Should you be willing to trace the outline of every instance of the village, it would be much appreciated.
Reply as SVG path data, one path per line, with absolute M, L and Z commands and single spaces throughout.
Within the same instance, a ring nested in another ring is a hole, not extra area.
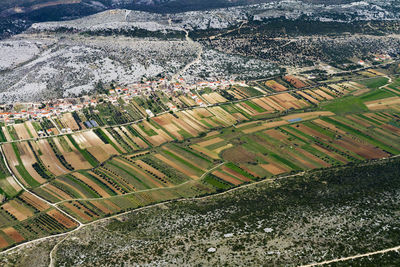
M 40 102 L 32 102 L 8 104 L 0 105 L 0 121 L 7 125 L 26 120 L 37 120 L 43 118 L 49 118 L 53 116 L 58 116 L 64 113 L 78 111 L 90 106 L 95 107 L 100 102 L 108 102 L 118 106 L 118 99 L 122 99 L 125 102 L 129 102 L 132 98 L 140 96 L 143 97 L 148 97 L 154 92 L 161 92 L 169 96 L 177 94 L 184 94 L 189 96 L 200 106 L 205 106 L 205 103 L 197 96 L 196 91 L 205 88 L 214 90 L 218 88 L 223 90 L 231 85 L 247 86 L 244 81 L 225 80 L 212 82 L 208 81 L 198 82 L 194 84 L 186 84 L 183 78 L 179 78 L 178 81 L 172 81 L 162 78 L 155 81 L 144 81 L 139 83 L 135 83 L 127 86 L 110 88 L 106 93 L 100 93 L 93 95 L 86 95 L 74 98 L 64 98 L 48 100 Z M 169 109 L 173 111 L 177 111 L 177 107 L 171 103 L 168 104 Z M 153 118 L 154 114 L 151 110 L 146 110 L 148 116 Z

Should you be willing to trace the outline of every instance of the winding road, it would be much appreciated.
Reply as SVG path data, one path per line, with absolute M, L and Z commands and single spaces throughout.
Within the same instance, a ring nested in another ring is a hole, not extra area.
M 187 29 L 183 29 L 181 30 L 185 32 L 185 38 L 188 43 L 197 49 L 197 55 L 195 59 L 184 66 L 183 68 L 173 75 L 171 80 L 173 81 L 177 81 L 179 77 L 180 76 L 186 72 L 191 66 L 199 62 L 203 53 L 203 48 L 201 45 L 201 44 L 194 42 L 189 36 L 189 31 L 185 30 Z

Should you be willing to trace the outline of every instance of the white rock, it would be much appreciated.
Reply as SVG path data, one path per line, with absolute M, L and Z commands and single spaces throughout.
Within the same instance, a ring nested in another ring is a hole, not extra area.
M 216 248 L 212 247 L 207 250 L 208 253 L 212 253 L 216 252 Z

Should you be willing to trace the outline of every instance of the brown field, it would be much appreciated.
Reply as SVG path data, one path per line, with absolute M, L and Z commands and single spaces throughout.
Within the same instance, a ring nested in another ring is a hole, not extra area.
M 241 123 L 237 125 L 236 124 L 236 128 L 242 128 L 246 126 L 255 125 L 259 123 L 258 121 L 249 121 L 251 122 L 247 122 Z
M 138 147 L 143 149 L 144 148 L 148 148 L 148 145 L 141 139 L 139 137 L 133 136 L 131 132 L 124 126 L 120 126 L 121 131 L 133 141 Z
M 304 90 L 303 92 L 318 100 L 318 101 L 322 101 L 326 99 L 325 98 L 319 95 L 312 90 Z
M 394 134 L 399 135 L 400 135 L 400 130 L 399 128 L 392 125 L 387 124 L 383 124 L 380 126 L 384 128 L 384 129 L 389 131 Z
M 109 207 L 116 211 L 120 211 L 121 209 L 121 208 L 111 201 L 109 200 L 104 200 L 103 203 Z
M 24 123 L 18 123 L 13 126 L 20 140 L 26 139 L 30 139 L 31 138 L 28 132 L 25 127 Z
M 222 170 L 228 173 L 229 174 L 233 175 L 233 176 L 238 178 L 243 181 L 248 182 L 249 182 L 252 180 L 244 176 L 225 166 L 224 167 L 223 165 Z
M 167 185 L 171 184 L 165 179 L 167 178 L 165 174 L 158 170 L 147 164 L 141 160 L 138 160 L 134 162 L 136 163 L 136 164 L 145 170 L 146 170 L 154 174 L 162 179 L 166 180 Z
M 315 99 L 309 95 L 304 92 L 300 91 L 297 92 L 297 93 L 309 101 L 314 104 L 318 104 L 320 102 L 316 99 Z
M 123 194 L 123 193 L 111 184 L 106 180 L 101 177 L 95 173 L 91 171 L 88 172 L 88 173 L 93 176 L 97 178 L 100 181 L 110 188 L 119 195 Z
M 148 148 L 148 146 L 141 138 L 137 137 L 133 137 L 132 139 L 140 148 L 144 149 Z
M 281 91 L 285 91 L 289 89 L 287 88 L 274 80 L 270 80 L 270 81 L 265 82 L 265 85 L 270 88 L 276 91 L 280 92 Z
M 88 169 L 92 167 L 89 162 L 87 162 L 79 151 L 71 144 L 69 146 L 72 151 L 69 152 L 65 151 L 63 147 L 62 147 L 58 138 L 55 138 L 53 139 L 57 147 L 64 157 L 67 162 L 72 165 L 75 170 L 84 169 Z M 70 143 L 70 140 L 64 136 L 58 137 L 64 139 L 68 143 Z
M 126 166 L 126 168 L 131 169 L 145 177 L 147 182 L 150 183 L 151 183 L 151 187 L 156 187 L 161 188 L 159 187 L 164 187 L 164 185 L 160 183 L 158 179 L 156 179 L 150 175 L 151 174 L 146 173 L 136 166 L 125 161 L 121 159 L 117 158 L 116 157 L 115 161 L 120 163 Z
M 42 187 L 43 190 L 57 198 L 65 200 L 68 199 L 72 199 L 73 197 L 61 190 L 54 186 L 50 184 L 47 184 Z
M 244 97 L 232 90 L 227 90 L 227 94 L 228 92 L 231 96 L 232 94 L 236 99 L 240 99 L 239 100 L 244 98 Z
M 105 161 L 113 155 L 117 155 L 119 154 L 114 147 L 110 144 L 106 144 L 97 146 L 94 147 L 90 147 L 86 149 L 100 162 L 104 162 Z
M 45 202 L 41 200 L 35 196 L 30 193 L 26 192 L 25 192 L 20 195 L 20 198 L 40 211 L 43 211 L 50 208 L 50 206 Z
M 239 113 L 233 113 L 232 115 L 238 122 L 239 120 L 239 122 L 248 120 L 243 114 Z M 267 113 L 269 112 L 264 112 Z
M 33 137 L 34 138 L 38 138 L 38 135 L 34 127 L 33 126 L 31 121 L 26 121 L 25 124 L 29 130 Z
M 283 94 L 279 95 L 271 96 L 269 97 L 285 109 L 295 108 L 296 109 L 300 108 L 300 106 L 295 104 L 297 102 L 299 102 L 295 100 L 294 102 L 293 100 L 289 94 Z
M 219 134 L 219 132 L 217 131 L 210 131 L 212 132 L 208 132 L 206 135 L 206 137 L 214 136 Z
M 206 108 L 199 108 L 192 110 L 188 110 L 187 112 L 194 117 L 194 118 L 199 120 L 200 119 L 211 117 L 213 116 L 213 114 L 209 112 Z
M 283 120 L 280 121 L 266 122 L 260 125 L 261 126 L 256 126 L 251 128 L 242 130 L 242 132 L 247 134 L 252 133 L 263 130 L 270 128 L 272 128 L 288 124 L 288 122 Z
M 396 96 L 394 97 L 393 97 L 377 100 L 367 102 L 363 103 L 369 108 L 367 109 L 373 110 L 388 109 L 393 106 L 400 105 L 400 97 Z
M 349 138 L 344 138 L 340 140 L 337 140 L 333 143 L 335 143 L 346 149 L 355 153 L 367 159 L 376 159 L 380 158 L 387 157 L 390 155 L 380 149 L 372 146 L 356 142 L 353 140 Z
M 193 136 L 197 136 L 200 132 L 203 132 L 207 129 L 194 120 L 189 116 L 183 112 L 177 114 L 181 118 L 179 119 L 174 119 L 173 123 L 179 127 L 183 130 L 187 132 L 191 135 Z
M 9 227 L 2 229 L 2 231 L 13 240 L 17 243 L 24 241 L 25 239 L 19 232 L 12 227 Z
M 196 143 L 195 145 L 191 145 L 190 147 L 195 150 L 213 159 L 219 159 L 219 158 L 218 154 L 213 151 L 207 149 L 203 147 L 199 146 Z
M 92 188 L 102 197 L 110 197 L 110 195 L 103 189 L 97 184 L 93 181 L 82 174 L 77 172 L 76 172 L 72 174 L 72 175 L 79 180 L 88 185 Z
M 373 125 L 369 123 L 369 122 L 357 117 L 354 115 L 346 115 L 345 117 L 350 120 L 365 127 L 369 127 Z
M 225 125 L 226 126 L 230 126 L 236 123 L 236 119 L 230 114 L 226 111 L 220 107 L 212 107 L 207 109 L 216 116 L 215 119 L 219 121 Z
M 98 201 L 91 201 L 90 203 L 103 212 L 103 213 L 108 214 L 112 214 L 113 212 L 101 203 Z
M 309 169 L 313 169 L 318 167 L 318 166 L 311 162 L 305 159 L 303 155 L 300 155 L 296 153 L 292 153 L 291 151 L 286 154 L 289 155 L 295 160 L 304 166 Z
M 202 97 L 208 102 L 212 104 L 227 102 L 227 99 L 226 99 L 219 94 L 215 92 L 213 92 L 209 94 L 203 94 Z
M 305 150 L 300 148 L 297 148 L 295 149 L 307 158 L 323 166 L 324 167 L 330 167 L 331 165 L 318 157 Z
M 11 144 L 3 144 L 2 146 L 5 156 L 6 159 L 9 165 L 12 172 L 18 176 L 18 178 L 22 178 L 21 176 L 15 167 L 15 166 L 19 165 L 19 163 L 17 157 L 14 152 L 13 148 Z M 28 186 L 27 182 L 23 179 L 20 179 L 22 183 L 26 186 Z
M 46 180 L 40 176 L 32 166 L 32 164 L 36 163 L 36 159 L 27 142 L 20 142 L 22 143 L 17 143 L 18 149 L 20 153 L 20 157 L 24 166 L 30 175 L 37 181 L 41 184 L 46 182 Z
M 107 129 L 103 129 L 104 134 L 110 139 L 112 143 L 114 143 L 116 147 L 118 147 L 119 150 L 123 152 L 121 153 L 125 153 L 127 152 L 115 139 L 108 131 Z
M 324 121 L 320 119 L 315 119 L 317 120 L 313 120 L 313 122 L 324 128 L 326 128 L 334 132 L 341 133 L 339 134 L 346 135 L 346 132 L 338 128 L 334 125 L 330 123 Z
M 396 133 L 389 130 L 390 131 L 386 131 L 387 129 L 384 130 L 379 128 L 375 128 L 374 131 L 378 133 L 381 137 L 388 138 L 394 140 L 398 140 L 400 133 L 399 131 L 396 136 Z M 392 144 L 397 147 L 400 143 L 395 143 L 397 144 Z M 392 125 L 387 125 L 390 126 Z M 398 130 L 400 131 L 400 129 Z
M 186 111 L 183 111 L 178 113 L 179 117 L 188 125 L 196 131 L 195 134 L 198 134 L 198 132 L 202 132 L 206 131 L 209 127 L 205 126 L 205 125 L 198 121 L 198 119 L 193 116 L 192 113 L 190 113 Z
M 137 191 L 137 189 L 134 185 L 130 183 L 123 177 L 110 171 L 106 168 L 101 168 L 98 170 L 100 170 L 105 174 L 114 180 L 118 183 L 119 183 L 126 187 L 130 191 Z
M 270 129 L 263 132 L 275 139 L 279 140 L 280 141 L 289 139 L 288 138 L 288 136 L 278 130 L 272 129 Z
M 281 106 L 277 103 L 270 97 L 263 97 L 259 99 L 261 100 L 276 110 L 280 110 L 281 111 L 285 110 L 285 108 Z
M 55 209 L 53 209 L 51 210 L 50 211 L 46 213 L 53 218 L 58 222 L 63 225 L 68 229 L 76 227 L 77 225 L 75 222 L 65 215 L 59 211 Z
M 306 134 L 310 135 L 310 136 L 319 138 L 324 140 L 328 140 L 331 139 L 327 136 L 318 131 L 308 127 L 303 124 L 298 124 L 296 128 Z
M 368 72 L 372 73 L 378 76 L 385 76 L 385 74 L 375 69 L 369 69 Z
M 193 173 L 191 172 L 187 169 L 178 165 L 174 162 L 172 161 L 160 154 L 156 154 L 155 157 L 160 160 L 167 164 L 186 175 L 192 178 L 193 179 L 198 179 L 199 177 Z
M 193 161 L 189 159 L 185 159 L 184 157 L 174 150 L 167 147 L 163 147 L 164 150 L 168 151 L 178 157 L 182 158 L 187 161 L 194 166 L 204 171 L 206 171 L 206 169 L 202 167 L 202 166 Z
M 377 115 L 379 114 L 371 113 L 365 113 L 364 116 L 365 116 L 372 119 L 382 123 L 386 123 L 388 120 L 388 118 Z
M 92 217 L 88 215 L 84 212 L 85 210 L 91 214 L 88 210 L 84 208 L 76 202 L 73 203 L 77 205 L 81 208 L 78 208 L 71 203 L 66 202 L 62 204 L 68 209 L 74 214 L 75 214 L 80 218 L 84 219 L 86 221 L 91 221 L 92 219 Z
M 240 103 L 236 104 L 237 107 L 241 109 L 248 114 L 252 115 L 256 115 L 259 114 L 259 113 L 247 105 L 248 104 L 243 103 Z
M 260 178 L 260 175 L 254 172 L 248 168 L 244 165 L 243 164 L 239 164 L 239 167 L 253 176 L 253 177 Z
M 287 170 L 274 163 L 269 163 L 271 164 L 261 164 L 260 166 L 267 171 L 273 175 L 276 175 L 281 174 L 287 172 Z
M 153 127 L 150 123 L 146 122 L 144 122 L 143 125 L 145 128 L 150 129 L 151 129 L 158 134 L 154 136 L 150 136 L 145 133 L 138 125 L 132 125 L 133 128 L 150 143 L 155 146 L 159 146 L 164 143 L 170 141 L 172 141 L 172 138 L 170 136 L 160 129 L 157 129 Z
M 314 90 L 313 92 L 319 95 L 325 99 L 328 100 L 332 100 L 335 98 L 333 97 L 320 89 L 316 89 L 318 90 Z
M 223 180 L 228 182 L 236 186 L 242 184 L 242 182 L 241 181 L 234 178 L 226 174 L 219 171 L 216 171 L 212 172 L 212 174 Z
M 58 159 L 53 150 L 46 139 L 42 139 L 36 142 L 38 146 L 38 150 L 39 148 L 42 153 L 43 154 L 39 156 L 43 163 L 48 169 L 50 172 L 57 176 L 67 173 L 68 171 L 62 164 Z
M 235 163 L 248 163 L 255 162 L 257 155 L 252 152 L 247 150 L 241 146 L 237 146 L 232 148 L 225 150 L 222 154 L 223 159 Z
M 344 163 L 347 163 L 349 160 L 344 157 L 326 149 L 316 144 L 312 144 L 312 147 L 327 155 L 328 156 L 337 160 Z
M 181 96 L 179 96 L 179 100 L 180 100 L 184 103 L 189 106 L 194 106 L 196 105 L 195 101 L 191 98 L 187 97 L 183 95 Z
M 181 140 L 182 140 L 183 137 L 177 132 L 181 129 L 173 123 L 172 122 L 174 118 L 171 114 L 163 114 L 163 115 L 156 117 L 152 118 L 154 121 L 165 129 L 175 137 Z
M 287 81 L 296 88 L 302 88 L 307 86 L 307 84 L 298 78 L 294 76 L 290 75 L 288 75 L 282 78 Z
M 224 142 L 225 140 L 219 137 L 217 137 L 215 138 L 201 142 L 200 142 L 196 144 L 202 147 L 206 147 L 220 142 Z
M 18 203 L 16 200 L 12 200 L 2 205 L 2 208 L 7 211 L 11 214 L 17 218 L 17 220 L 22 221 L 32 216 L 33 216 L 33 212 L 29 209 L 23 205 Z
M 66 113 L 61 116 L 60 121 L 66 128 L 69 128 L 74 131 L 79 130 L 79 127 L 72 115 L 72 113 Z
M 224 150 L 228 149 L 229 148 L 233 147 L 233 145 L 231 144 L 227 144 L 225 145 L 220 147 L 213 150 L 214 152 L 218 154 Z
M 257 98 L 257 99 L 250 100 L 253 102 L 257 105 L 266 110 L 267 111 L 273 112 L 275 109 L 270 106 L 261 100 L 262 99 Z
M 299 99 L 292 95 L 288 93 L 284 93 L 284 94 L 277 95 L 278 98 L 282 100 L 280 101 L 286 101 L 290 102 L 292 106 L 296 109 L 297 109 L 309 106 L 310 104 L 306 101 L 303 99 Z
M 81 149 L 85 149 L 90 147 L 104 145 L 104 142 L 92 131 L 84 131 L 86 132 L 76 133 L 72 135 L 72 136 Z
M 72 189 L 74 191 L 79 195 L 78 198 L 83 198 L 81 199 L 87 198 L 84 191 L 82 191 L 82 189 L 75 187 L 62 179 L 58 178 L 57 177 L 56 182 L 58 182 L 60 184 L 64 185 L 67 191 L 68 189 L 70 190 Z
M 5 248 L 9 246 L 8 242 L 1 236 L 0 237 L 0 248 Z
M 137 149 L 137 145 L 131 140 L 130 136 L 127 135 L 125 131 L 124 131 L 118 127 L 114 127 L 113 130 L 119 134 L 124 141 L 125 139 L 125 141 L 129 146 L 131 148 L 135 150 Z

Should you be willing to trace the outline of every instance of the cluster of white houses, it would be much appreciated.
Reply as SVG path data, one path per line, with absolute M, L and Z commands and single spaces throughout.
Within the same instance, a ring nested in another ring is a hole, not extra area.
M 118 104 L 118 99 L 120 98 L 127 102 L 132 98 L 138 96 L 147 96 L 156 91 L 162 91 L 167 94 L 178 92 L 188 94 L 200 105 L 204 104 L 200 98 L 192 92 L 203 88 L 220 89 L 224 89 L 232 85 L 248 86 L 242 81 L 238 82 L 232 80 L 228 81 L 224 80 L 220 81 L 208 81 L 198 82 L 194 84 L 187 84 L 181 77 L 178 81 L 172 82 L 166 79 L 160 79 L 156 81 L 148 81 L 132 84 L 123 88 L 119 87 L 109 90 L 108 94 L 103 94 L 92 96 L 88 95 L 76 98 L 68 98 L 45 101 L 38 103 L 18 103 L 11 105 L 0 105 L 0 122 L 12 123 L 16 120 L 21 120 L 47 118 L 59 115 L 63 113 L 77 111 L 90 105 L 95 106 L 101 101 L 108 101 L 114 104 Z M 171 106 L 171 110 L 177 107 Z M 148 111 L 150 116 L 152 111 Z

